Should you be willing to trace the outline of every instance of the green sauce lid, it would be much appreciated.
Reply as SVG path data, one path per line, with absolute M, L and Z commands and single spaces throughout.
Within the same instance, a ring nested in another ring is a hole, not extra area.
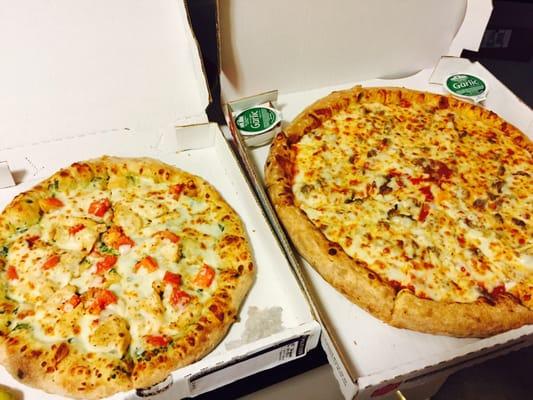
M 243 135 L 252 135 L 266 132 L 274 128 L 281 120 L 281 116 L 279 112 L 272 108 L 264 106 L 256 106 L 240 112 L 235 119 L 235 123 Z
M 464 73 L 457 73 L 448 76 L 445 81 L 444 84 L 445 89 L 453 95 L 457 97 L 473 100 L 476 103 L 480 102 L 486 99 L 488 87 L 485 81 L 480 77 Z

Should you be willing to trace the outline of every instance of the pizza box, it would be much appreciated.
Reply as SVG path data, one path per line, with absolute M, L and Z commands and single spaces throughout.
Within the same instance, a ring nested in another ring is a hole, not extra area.
M 251 5 L 244 1 L 233 0 L 220 5 L 221 90 L 229 127 L 241 160 L 297 274 L 311 297 L 323 329 L 321 341 L 344 399 L 392 398 L 401 391 L 409 399 L 427 398 L 434 394 L 449 375 L 459 369 L 528 345 L 533 344 L 533 326 L 527 326 L 484 339 L 463 339 L 420 333 L 391 327 L 352 304 L 327 283 L 301 258 L 294 254 L 269 202 L 263 184 L 263 168 L 270 146 L 248 149 L 230 116 L 252 105 L 273 102 L 282 113 L 284 121 L 290 121 L 309 104 L 335 90 L 346 89 L 358 84 L 365 86 L 400 86 L 444 94 L 442 82 L 449 73 L 470 72 L 485 78 L 489 87 L 489 95 L 484 105 L 515 125 L 531 137 L 533 133 L 533 112 L 481 65 L 458 57 L 463 49 L 477 50 L 491 11 L 490 1 L 476 1 L 388 3 L 388 11 L 378 2 L 337 3 L 304 8 L 302 2 L 297 1 L 283 7 L 284 14 L 279 16 L 276 1 Z M 262 15 L 255 25 L 239 23 L 251 19 L 253 14 Z M 266 22 L 274 18 L 279 22 L 274 33 Z M 312 393 L 315 374 L 307 383 Z M 273 58 L 281 59 L 282 63 L 271 62 Z M 332 390 L 332 398 L 339 392 Z M 380 31 L 372 28 L 375 23 Z
M 57 170 L 74 162 L 104 155 L 153 157 L 203 177 L 213 184 L 242 218 L 252 246 L 257 272 L 256 279 L 240 311 L 239 318 L 222 342 L 200 361 L 175 371 L 164 381 L 154 387 L 113 395 L 112 399 L 165 399 L 195 396 L 241 378 L 303 356 L 318 344 L 320 328 L 273 232 L 230 146 L 216 124 L 208 123 L 205 112 L 210 99 L 198 50 L 189 23 L 186 7 L 183 0 L 163 0 L 158 2 L 118 0 L 86 0 L 73 3 L 67 0 L 56 0 L 52 7 L 37 1 L 23 2 L 4 7 L 0 20 L 1 46 L 2 54 L 9 54 L 0 65 L 0 85 L 3 89 L 0 104 L 0 205 L 2 209 L 18 193 L 28 189 Z M 21 384 L 0 367 L 0 388 L 6 386 L 25 399 L 57 399 L 62 398 Z

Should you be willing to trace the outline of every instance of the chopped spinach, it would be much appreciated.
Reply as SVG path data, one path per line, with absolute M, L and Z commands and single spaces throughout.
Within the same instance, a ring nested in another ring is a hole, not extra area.
M 118 255 L 118 252 L 114 249 L 106 245 L 105 243 L 101 242 L 99 246 L 99 252 L 105 254 L 116 255 L 114 256 Z
M 18 323 L 13 329 L 13 330 L 26 329 L 30 329 L 31 327 L 31 325 L 27 323 Z
M 28 227 L 18 227 L 17 229 L 16 227 L 16 232 L 17 234 L 21 234 L 27 231 L 28 229 Z

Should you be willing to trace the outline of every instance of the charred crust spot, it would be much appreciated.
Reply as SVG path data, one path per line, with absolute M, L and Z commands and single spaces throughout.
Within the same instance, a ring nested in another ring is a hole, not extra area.
M 325 119 L 326 119 L 330 118 L 332 114 L 332 110 L 329 108 L 320 108 L 314 110 L 314 114 L 315 114 L 320 117 L 325 117 Z
M 58 347 L 56 351 L 54 356 L 54 360 L 56 367 L 69 353 L 69 348 L 67 344 L 63 342 Z
M 196 341 L 195 340 L 194 336 L 190 335 L 186 337 L 186 339 L 188 343 L 190 346 L 194 346 Z
M 332 247 L 328 249 L 328 254 L 332 256 L 336 255 L 337 253 L 337 249 L 336 249 Z
M 244 267 L 242 264 L 238 266 L 238 270 L 239 274 L 242 274 Z
M 224 319 L 224 312 L 220 310 L 216 304 L 211 304 L 213 305 L 209 306 L 209 310 L 213 313 L 218 320 L 222 322 Z
M 69 171 L 65 170 L 61 170 L 63 171 L 60 171 L 59 175 L 62 177 L 66 177 L 70 176 L 70 175 Z
M 314 115 L 312 114 L 308 114 L 308 117 L 312 119 L 313 121 L 304 128 L 303 132 L 306 133 L 307 133 L 319 127 L 322 123 L 320 119 Z M 290 141 L 289 142 L 289 144 L 292 144 Z
M 251 271 L 252 271 L 254 267 L 253 263 L 250 262 L 248 265 L 248 270 Z
M 368 278 L 371 280 L 375 280 L 376 278 L 375 274 L 371 273 L 368 273 Z
M 287 138 L 287 142 L 289 146 L 291 146 L 297 143 L 300 139 L 298 135 L 289 135 Z

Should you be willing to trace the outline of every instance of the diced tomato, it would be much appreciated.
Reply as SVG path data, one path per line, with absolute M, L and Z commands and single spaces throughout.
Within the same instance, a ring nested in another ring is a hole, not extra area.
M 96 273 L 98 274 L 102 274 L 107 271 L 109 270 L 116 264 L 118 257 L 113 255 L 106 255 L 101 261 L 97 262 L 96 267 L 97 268 Z
M 96 200 L 91 203 L 88 212 L 98 217 L 103 217 L 107 211 L 111 206 L 111 202 L 106 198 L 100 200 Z
M 63 202 L 57 198 L 55 197 L 51 197 L 40 200 L 39 203 L 42 209 L 46 212 L 50 211 L 51 210 L 60 208 L 64 206 Z
M 146 256 L 138 262 L 136 264 L 134 268 L 135 271 L 137 272 L 140 268 L 144 267 L 148 272 L 152 272 L 158 269 L 158 264 L 156 260 L 152 257 L 150 256 Z
M 426 201 L 430 202 L 434 200 L 434 197 L 431 191 L 431 187 L 430 186 L 420 187 L 419 189 L 425 197 Z
M 164 282 L 172 285 L 177 287 L 178 286 L 181 284 L 181 275 L 175 273 L 169 272 L 171 271 L 166 271 L 163 280 Z
M 118 249 L 121 246 L 125 245 L 133 247 L 135 244 L 135 243 L 132 239 L 125 235 L 121 236 L 120 236 L 115 243 L 115 247 Z
M 60 256 L 56 254 L 55 254 L 51 256 L 43 263 L 42 267 L 45 271 L 54 267 L 58 264 L 60 260 Z
M 19 319 L 23 319 L 29 316 L 31 316 L 35 315 L 35 311 L 31 310 L 26 310 L 18 312 L 17 316 Z
M 215 271 L 213 268 L 206 264 L 203 265 L 203 266 L 197 274 L 194 279 L 194 280 L 195 285 L 206 288 L 210 286 L 213 280 L 215 275 Z
M 47 198 L 46 201 L 50 206 L 57 208 L 63 207 L 64 205 L 62 201 L 55 197 L 49 197 L 51 198 Z
M 83 224 L 77 224 L 69 228 L 69 230 L 68 230 L 70 235 L 74 235 L 85 228 L 85 225 Z
M 160 231 L 155 234 L 154 236 L 159 236 L 165 239 L 167 239 L 174 243 L 178 243 L 180 241 L 180 237 L 172 232 L 168 230 L 163 230 L 165 231 Z
M 170 301 L 171 305 L 175 307 L 187 305 L 192 299 L 192 296 L 190 295 L 186 292 L 177 288 L 175 286 L 171 294 Z
M 80 296 L 76 294 L 74 294 L 67 302 L 67 304 L 71 305 L 74 308 L 80 304 L 81 300 Z
M 185 184 L 181 183 L 179 184 L 178 184 L 170 186 L 169 190 L 170 192 L 174 197 L 174 198 L 178 199 L 181 194 L 185 188 Z
M 105 241 L 109 246 L 114 248 L 118 250 L 120 246 L 129 246 L 133 247 L 136 243 L 124 233 L 122 228 L 118 226 L 112 226 L 106 234 Z
M 8 266 L 6 273 L 8 279 L 11 280 L 19 279 L 18 274 L 15 267 L 13 266 Z
M 153 346 L 162 347 L 166 346 L 169 344 L 170 340 L 168 337 L 160 335 L 159 336 L 153 335 L 149 335 L 151 336 L 146 336 L 146 342 Z
M 90 288 L 87 295 L 90 298 L 88 308 L 90 313 L 97 314 L 104 310 L 108 305 L 112 304 L 117 303 L 118 299 L 116 295 L 111 291 L 106 289 L 98 288 Z
M 423 222 L 424 222 L 429 214 L 430 209 L 428 203 L 423 203 L 421 208 L 420 213 L 418 217 L 418 221 Z

